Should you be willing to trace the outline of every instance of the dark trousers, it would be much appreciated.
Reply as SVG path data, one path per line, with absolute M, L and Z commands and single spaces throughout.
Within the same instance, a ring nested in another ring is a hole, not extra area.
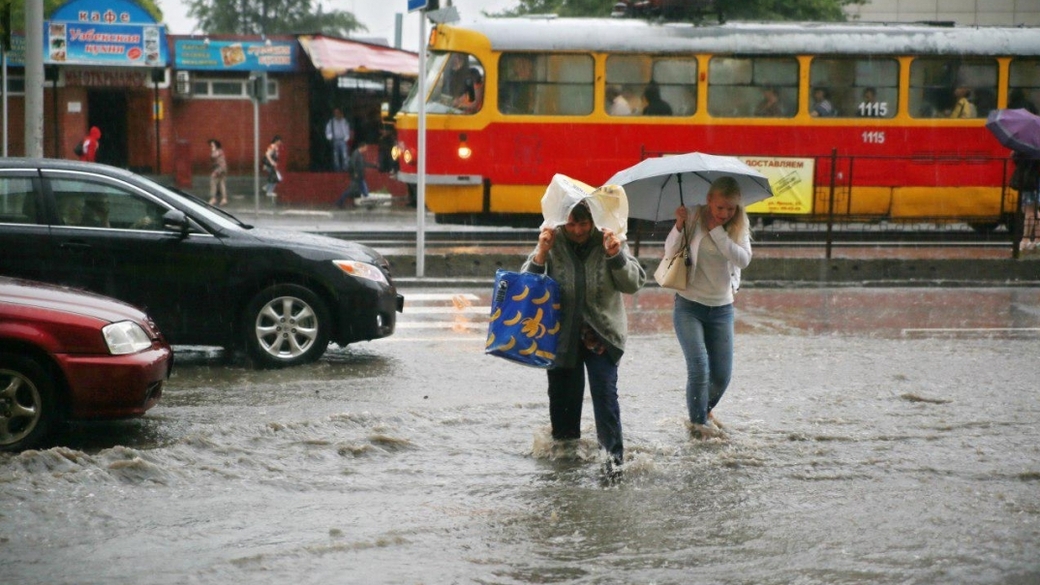
M 586 371 L 588 375 L 599 445 L 610 454 L 617 464 L 623 461 L 623 439 L 617 390 L 618 366 L 605 354 L 592 353 L 582 346 L 579 352 L 578 364 L 572 368 L 554 368 L 547 371 L 549 387 L 550 416 L 553 438 L 559 440 L 580 438 L 580 428 Z

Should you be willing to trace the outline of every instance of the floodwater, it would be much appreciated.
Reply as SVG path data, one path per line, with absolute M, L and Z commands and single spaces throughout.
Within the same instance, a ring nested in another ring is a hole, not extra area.
M 203 351 L 182 351 L 163 401 L 142 420 L 76 425 L 51 449 L 0 456 L 0 582 L 12 584 L 104 584 L 449 583 L 998 584 L 1040 584 L 1040 289 L 902 289 L 744 290 L 739 295 L 735 377 L 717 412 L 729 435 L 709 442 L 689 438 L 683 423 L 682 357 L 669 329 L 671 296 L 651 288 L 630 299 L 630 347 L 620 367 L 620 394 L 628 460 L 620 483 L 604 481 L 588 401 L 584 437 L 578 445 L 554 445 L 549 438 L 544 373 L 481 354 L 488 300 L 484 290 L 404 289 L 407 305 L 395 337 L 335 350 L 316 365 L 281 371 L 252 371 Z

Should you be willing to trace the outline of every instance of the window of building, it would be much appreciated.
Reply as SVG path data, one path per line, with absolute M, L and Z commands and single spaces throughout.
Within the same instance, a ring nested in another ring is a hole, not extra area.
M 25 91 L 25 80 L 23 76 L 14 76 L 8 75 L 7 80 L 7 89 L 8 95 L 24 95 Z
M 1037 114 L 1037 105 L 1040 101 L 1040 59 L 1034 58 L 1016 58 L 1011 61 L 1009 69 L 1008 108 L 1024 108 Z
M 815 58 L 810 68 L 810 115 L 817 117 L 871 117 L 890 118 L 896 114 L 898 101 L 899 63 L 893 58 L 859 57 Z
M 711 115 L 717 117 L 791 117 L 796 113 L 798 101 L 798 62 L 792 57 L 714 57 L 709 63 L 708 109 Z
M 204 78 L 196 77 L 192 82 L 192 89 L 194 98 L 209 99 L 250 99 L 248 78 Z M 268 100 L 278 99 L 278 81 L 268 76 L 267 86 Z
M 983 118 L 996 106 L 998 66 L 994 59 L 965 59 L 945 57 L 922 57 L 914 60 L 910 67 L 909 108 L 911 116 L 919 118 Z
M 614 55 L 606 60 L 606 92 L 605 109 L 608 115 L 617 116 L 640 114 L 671 116 L 689 116 L 696 112 L 697 80 L 697 62 L 694 58 L 658 57 L 647 55 Z
M 588 115 L 593 109 L 594 77 L 594 62 L 590 55 L 558 54 L 510 53 L 502 55 L 499 64 L 498 107 L 501 113 L 523 115 Z

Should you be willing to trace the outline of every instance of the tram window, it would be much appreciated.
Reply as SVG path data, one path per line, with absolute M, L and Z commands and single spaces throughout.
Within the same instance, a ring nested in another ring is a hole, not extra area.
M 718 117 L 743 117 L 748 116 L 771 117 L 792 117 L 797 110 L 798 96 L 798 62 L 793 58 L 757 58 L 714 57 L 709 63 L 708 109 L 711 116 Z
M 649 106 L 651 115 L 689 116 L 696 112 L 697 61 L 693 58 L 657 57 L 647 55 L 616 55 L 608 58 L 606 64 L 606 81 L 608 98 L 605 103 L 607 114 L 618 116 L 623 115 L 646 114 Z M 667 107 L 662 106 L 658 103 L 652 107 L 645 101 L 647 87 L 652 88 L 650 92 L 651 98 L 656 90 L 660 99 Z
M 911 116 L 919 118 L 973 118 L 984 117 L 996 106 L 997 84 L 997 62 L 991 59 L 967 59 L 932 57 L 920 57 L 911 62 L 910 73 L 909 104 Z
M 895 116 L 898 99 L 899 65 L 895 59 L 887 58 L 815 58 L 810 66 L 810 86 L 815 89 L 822 89 L 830 102 L 834 112 L 831 116 L 847 118 L 854 117 L 874 117 L 889 118 Z M 810 113 L 812 113 L 815 102 L 810 102 Z
M 1024 108 L 1037 114 L 1037 105 L 1040 101 L 1040 59 L 1015 58 L 1011 63 L 1009 69 L 1009 79 L 1008 108 Z
M 484 68 L 478 59 L 468 53 L 450 52 L 433 55 L 428 65 L 433 72 L 427 78 L 431 85 L 427 102 L 430 113 L 455 114 L 471 114 L 480 110 L 483 104 L 484 86 Z
M 588 115 L 593 109 L 594 73 L 593 59 L 590 55 L 513 53 L 502 55 L 499 64 L 498 107 L 501 113 L 523 115 Z

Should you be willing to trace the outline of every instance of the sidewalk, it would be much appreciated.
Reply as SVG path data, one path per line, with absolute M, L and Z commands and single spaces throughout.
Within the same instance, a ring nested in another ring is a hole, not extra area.
M 754 261 L 743 274 L 744 287 L 827 286 L 1040 286 L 1040 253 L 1025 253 L 1018 259 L 1012 259 L 1010 248 L 976 247 L 938 247 L 912 245 L 895 247 L 861 246 L 834 246 L 831 259 L 826 259 L 824 246 L 800 247 L 756 247 Z M 258 201 L 240 195 L 231 197 L 227 210 L 246 223 L 321 234 L 366 243 L 367 232 L 418 232 L 419 218 L 415 209 L 394 207 L 388 194 L 375 194 L 355 209 L 284 208 L 265 196 Z M 422 277 L 417 277 L 417 248 L 382 248 L 376 243 L 376 247 L 392 264 L 396 281 L 403 285 L 447 283 L 457 285 L 470 283 L 482 285 L 492 282 L 496 269 L 518 270 L 531 246 L 484 246 L 426 247 L 424 251 Z M 430 212 L 422 216 L 424 232 L 460 232 L 493 229 L 528 234 L 530 229 L 479 227 L 437 223 Z M 655 269 L 661 254 L 661 245 L 643 242 L 640 248 L 640 260 L 649 275 Z

